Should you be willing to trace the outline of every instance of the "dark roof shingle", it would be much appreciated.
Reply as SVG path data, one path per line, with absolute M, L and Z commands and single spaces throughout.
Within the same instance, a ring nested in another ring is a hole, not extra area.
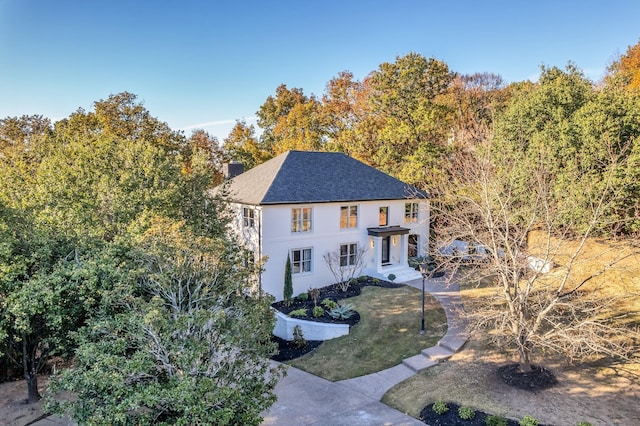
M 232 179 L 229 186 L 231 199 L 237 202 L 254 205 L 313 203 L 349 201 L 383 200 L 426 197 L 413 187 L 399 180 L 342 153 L 330 152 L 288 151 Z

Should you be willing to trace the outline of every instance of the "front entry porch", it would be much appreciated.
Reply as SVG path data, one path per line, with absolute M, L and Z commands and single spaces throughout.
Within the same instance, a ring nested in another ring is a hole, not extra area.
M 368 228 L 368 234 L 371 238 L 371 244 L 373 251 L 373 267 L 366 270 L 368 275 L 382 279 L 389 280 L 389 274 L 395 275 L 395 282 L 403 282 L 421 278 L 421 274 L 417 271 L 408 265 L 408 254 L 409 242 L 408 244 L 409 229 L 398 226 L 387 226 L 383 227 Z

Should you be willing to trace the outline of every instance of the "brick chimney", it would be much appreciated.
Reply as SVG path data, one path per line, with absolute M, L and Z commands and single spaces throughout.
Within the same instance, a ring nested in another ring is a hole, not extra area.
M 225 180 L 231 179 L 243 173 L 244 168 L 243 163 L 233 162 L 223 164 L 223 176 Z

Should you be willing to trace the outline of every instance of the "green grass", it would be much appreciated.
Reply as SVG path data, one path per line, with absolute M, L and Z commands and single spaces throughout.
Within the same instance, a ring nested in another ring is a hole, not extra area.
M 425 298 L 425 334 L 420 336 L 421 310 L 421 299 L 420 290 L 408 286 L 394 289 L 375 287 L 365 287 L 361 295 L 347 300 L 361 316 L 361 321 L 351 329 L 349 335 L 326 341 L 315 351 L 288 363 L 295 367 L 332 381 L 342 380 L 376 372 L 397 365 L 405 358 L 418 354 L 422 350 L 434 345 L 446 333 L 446 317 L 439 303 L 431 296 L 427 294 Z

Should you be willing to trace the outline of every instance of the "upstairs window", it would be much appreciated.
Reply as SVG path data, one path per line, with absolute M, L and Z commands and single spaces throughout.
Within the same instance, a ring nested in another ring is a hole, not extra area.
M 310 232 L 312 229 L 312 208 L 293 208 L 291 214 L 291 232 L 297 233 L 300 232 Z
M 389 207 L 385 206 L 386 207 L 380 207 L 379 212 L 379 226 L 388 226 L 388 217 Z
M 357 204 L 352 206 L 341 206 L 340 211 L 340 228 L 342 229 L 353 228 L 357 228 L 358 224 L 358 208 Z
M 405 223 L 416 223 L 418 220 L 418 203 L 406 203 L 405 206 Z
M 304 249 L 294 249 L 290 251 L 291 257 L 292 273 L 295 274 L 303 273 L 312 271 L 312 248 L 306 248 Z
M 246 227 L 255 227 L 255 209 L 248 207 L 244 207 L 243 210 L 243 226 Z
M 357 243 L 352 243 L 348 244 L 344 244 L 340 245 L 340 267 L 347 266 L 353 266 L 356 264 L 357 248 Z

